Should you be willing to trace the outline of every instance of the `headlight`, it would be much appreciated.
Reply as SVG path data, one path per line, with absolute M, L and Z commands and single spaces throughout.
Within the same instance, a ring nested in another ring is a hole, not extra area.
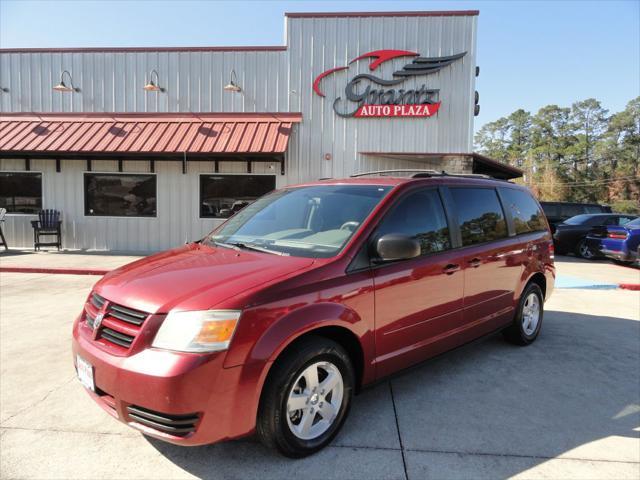
M 164 320 L 153 341 L 152 346 L 163 349 L 187 352 L 210 352 L 226 350 L 228 347 L 236 327 L 241 311 L 235 310 L 209 310 L 203 311 L 170 312 Z

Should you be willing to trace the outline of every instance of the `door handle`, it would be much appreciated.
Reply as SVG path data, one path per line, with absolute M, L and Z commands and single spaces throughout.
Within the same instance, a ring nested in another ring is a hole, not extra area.
M 460 270 L 460 265 L 458 264 L 448 264 L 443 268 L 443 272 L 448 275 L 450 275 Z
M 471 267 L 476 268 L 478 268 L 481 264 L 481 259 L 477 257 L 474 257 L 474 258 L 468 261 L 468 263 Z

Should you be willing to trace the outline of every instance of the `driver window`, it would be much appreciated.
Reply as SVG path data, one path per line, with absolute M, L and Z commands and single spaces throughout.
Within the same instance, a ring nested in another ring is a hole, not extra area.
M 388 234 L 404 234 L 420 242 L 422 255 L 440 252 L 451 248 L 449 230 L 441 199 L 436 189 L 427 189 L 414 192 L 402 198 L 384 218 L 378 230 L 377 236 Z

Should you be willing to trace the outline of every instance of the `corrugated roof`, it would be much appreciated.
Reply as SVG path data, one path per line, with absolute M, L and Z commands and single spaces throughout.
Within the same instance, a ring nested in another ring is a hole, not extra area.
M 237 154 L 280 154 L 285 152 L 293 124 L 302 121 L 300 113 L 214 114 L 4 114 L 0 115 L 0 152 L 137 154 L 161 153 L 218 154 L 222 153 Z

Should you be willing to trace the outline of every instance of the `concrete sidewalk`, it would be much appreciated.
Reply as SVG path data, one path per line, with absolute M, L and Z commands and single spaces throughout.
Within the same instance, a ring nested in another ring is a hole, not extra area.
M 355 479 L 578 478 L 638 478 L 640 474 L 640 396 L 638 366 L 640 362 L 640 293 L 621 290 L 556 290 L 548 303 L 541 338 L 533 345 L 522 349 L 506 344 L 498 334 L 452 352 L 365 391 L 355 399 L 351 416 L 331 447 L 310 458 L 294 461 L 276 455 L 251 439 L 187 449 L 149 439 L 112 419 L 93 403 L 76 380 L 69 349 L 71 324 L 97 277 L 0 273 L 0 478 L 213 478 L 272 479 L 303 477 L 307 480 L 341 478 Z M 563 275 L 565 262 L 557 266 Z

